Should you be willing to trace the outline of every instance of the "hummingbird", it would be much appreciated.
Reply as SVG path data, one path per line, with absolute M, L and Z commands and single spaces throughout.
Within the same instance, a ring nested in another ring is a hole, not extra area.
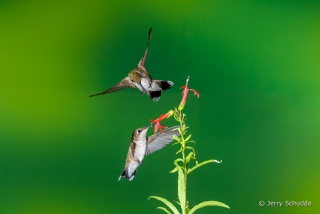
M 147 138 L 146 134 L 151 124 L 148 126 L 143 128 L 139 128 L 134 131 L 131 138 L 130 145 L 128 152 L 124 171 L 123 171 L 118 180 L 125 177 L 131 181 L 135 177 L 137 167 L 142 164 L 145 156 L 150 154 L 162 148 L 168 144 L 173 141 L 173 135 L 180 136 L 178 130 L 174 130 L 179 126 L 174 126 L 156 134 L 152 135 Z
M 127 77 L 123 79 L 118 83 L 112 87 L 102 92 L 88 96 L 91 97 L 110 93 L 127 88 L 131 88 L 133 89 L 138 88 L 142 93 L 146 93 L 151 99 L 155 101 L 159 100 L 162 93 L 162 91 L 166 90 L 172 87 L 175 84 L 171 81 L 167 80 L 154 80 L 149 74 L 149 73 L 145 67 L 145 63 L 147 58 L 148 53 L 148 49 L 152 35 L 152 28 L 150 28 L 149 33 L 148 43 L 145 51 L 136 68 L 129 72 Z

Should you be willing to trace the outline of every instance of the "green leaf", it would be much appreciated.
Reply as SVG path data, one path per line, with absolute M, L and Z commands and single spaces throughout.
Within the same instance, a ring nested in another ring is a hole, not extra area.
M 181 152 L 182 152 L 182 147 L 175 153 L 177 154 Z
M 199 164 L 198 164 L 191 168 L 187 171 L 188 174 L 192 172 L 194 170 L 206 164 L 214 162 L 219 163 L 223 162 L 221 160 L 220 162 L 216 160 L 208 160 L 203 162 Z
M 192 152 L 190 152 L 185 159 L 187 159 L 184 161 L 188 164 L 190 161 L 192 157 L 193 159 L 194 153 Z
M 192 143 L 196 144 L 195 141 L 191 140 L 192 141 L 188 141 L 188 143 Z
M 172 138 L 177 141 L 180 142 L 181 142 L 181 140 L 178 136 L 174 135 L 173 134 Z
M 182 143 L 177 141 L 173 143 L 171 144 L 173 145 L 180 144 Z M 180 149 L 181 151 L 181 148 Z
M 179 170 L 178 169 L 176 166 L 174 169 L 169 172 L 169 173 L 173 173 Z
M 180 128 L 179 126 L 178 126 L 175 128 L 171 130 L 174 131 L 181 129 Z
M 174 161 L 174 165 L 179 166 L 178 164 L 179 160 L 181 162 L 183 162 L 183 159 L 179 158 Z
M 186 132 L 186 131 L 189 127 L 186 126 L 184 122 L 182 125 L 182 129 L 184 132 L 185 134 Z
M 193 147 L 187 146 L 186 145 L 185 149 L 189 149 L 193 151 L 195 154 L 195 151 Z M 189 142 L 190 142 L 190 141 L 189 140 Z
M 166 212 L 166 213 L 171 214 L 166 208 L 162 207 L 157 207 L 157 209 L 160 209 Z
M 182 210 L 185 210 L 186 196 L 186 194 L 184 174 L 181 168 L 177 166 L 178 170 L 178 196 Z
M 183 131 L 180 127 L 178 130 L 181 137 L 184 135 L 183 132 Z
M 224 207 L 230 209 L 230 207 L 223 203 L 216 201 L 206 201 L 204 202 L 203 202 L 193 207 L 188 213 L 188 214 L 192 214 L 197 210 L 204 207 L 209 206 L 217 206 Z
M 178 167 L 180 167 L 178 163 L 179 162 L 183 162 L 183 159 L 179 158 L 174 161 L 174 165 L 176 165 L 176 168 L 175 168 L 168 173 L 173 173 L 177 171 L 178 169 Z
M 191 134 L 185 139 L 185 143 L 186 142 L 190 139 L 192 135 Z
M 179 214 L 179 212 L 175 206 L 170 202 L 168 200 L 161 197 L 155 196 L 150 196 L 149 199 L 152 198 L 156 199 L 162 202 L 168 206 L 173 212 L 175 214 Z

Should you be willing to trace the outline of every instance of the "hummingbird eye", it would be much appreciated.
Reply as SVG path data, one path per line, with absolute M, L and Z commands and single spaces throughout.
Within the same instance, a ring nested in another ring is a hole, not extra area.
M 139 133 L 142 131 L 139 129 L 138 132 Z

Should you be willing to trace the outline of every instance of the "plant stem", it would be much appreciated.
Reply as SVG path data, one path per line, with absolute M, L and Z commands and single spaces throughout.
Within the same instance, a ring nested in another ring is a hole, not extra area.
M 183 214 L 187 213 L 186 212 L 187 206 L 186 206 L 188 202 L 187 201 L 187 191 L 186 193 L 187 185 L 187 165 L 184 152 L 184 148 L 183 151 L 183 156 L 184 168 L 183 173 L 184 171 L 184 178 L 185 182 L 184 180 L 185 187 L 184 185 L 185 197 L 185 201 L 186 203 L 183 209 Z
M 181 134 L 181 142 L 182 150 L 181 148 L 183 162 L 183 166 L 184 180 L 184 196 L 185 196 L 184 200 L 187 204 L 187 191 L 186 193 L 187 185 L 187 163 L 185 153 L 185 148 L 186 144 L 184 136 L 185 131 L 184 120 L 184 116 L 180 109 L 179 114 L 179 118 Z M 182 214 L 186 214 L 187 212 L 187 208 L 186 204 L 181 204 L 182 212 Z

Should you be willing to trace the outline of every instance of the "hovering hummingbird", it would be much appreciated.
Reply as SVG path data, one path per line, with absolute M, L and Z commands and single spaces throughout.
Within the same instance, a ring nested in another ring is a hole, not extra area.
M 125 88 L 133 88 L 133 89 L 137 88 L 142 92 L 140 93 L 145 93 L 149 95 L 151 99 L 155 101 L 159 100 L 163 90 L 167 90 L 175 84 L 171 81 L 163 80 L 154 80 L 149 74 L 146 68 L 145 67 L 145 63 L 147 58 L 149 45 L 152 35 L 152 28 L 150 28 L 149 33 L 148 43 L 144 54 L 138 64 L 136 68 L 129 72 L 128 76 L 112 87 L 100 93 L 96 94 L 90 95 L 90 97 L 111 93 Z
M 180 136 L 178 130 L 173 130 L 179 127 L 177 126 L 172 127 L 163 131 L 163 133 L 160 132 L 156 134 L 149 136 L 151 137 L 146 138 L 146 133 L 151 125 L 146 127 L 137 129 L 133 132 L 131 139 L 130 146 L 128 152 L 124 171 L 123 171 L 118 180 L 125 177 L 131 181 L 135 177 L 137 167 L 143 162 L 145 156 L 150 154 L 162 148 L 168 144 L 173 141 L 173 135 Z

